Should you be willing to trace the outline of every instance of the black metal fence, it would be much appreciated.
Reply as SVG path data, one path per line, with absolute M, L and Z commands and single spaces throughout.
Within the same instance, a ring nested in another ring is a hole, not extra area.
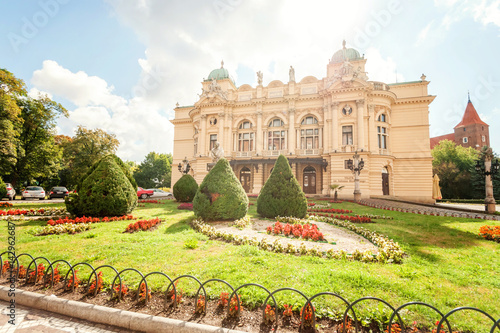
M 449 332 L 453 332 L 449 319 L 453 314 L 466 311 L 479 313 L 492 322 L 490 332 L 493 333 L 497 328 L 500 332 L 500 318 L 496 321 L 493 316 L 482 310 L 474 307 L 458 307 L 445 314 L 432 305 L 422 302 L 412 302 L 406 303 L 396 308 L 388 302 L 382 299 L 374 297 L 363 297 L 351 302 L 336 293 L 328 292 L 322 292 L 309 297 L 297 289 L 285 287 L 272 291 L 259 284 L 249 283 L 241 285 L 236 288 L 226 281 L 219 279 L 210 279 L 203 282 L 191 275 L 182 275 L 173 279 L 163 272 L 151 272 L 145 275 L 137 269 L 131 268 L 126 268 L 120 271 L 109 265 L 102 265 L 95 268 L 90 263 L 82 262 L 72 265 L 67 260 L 57 260 L 53 262 L 44 257 L 34 257 L 27 253 L 16 255 L 8 250 L 0 254 L 0 268 L 4 266 L 3 256 L 8 254 L 10 258 L 15 258 L 15 267 L 9 268 L 15 271 L 15 279 L 19 281 L 19 258 L 28 256 L 31 260 L 26 270 L 26 283 L 28 283 L 31 267 L 34 266 L 34 284 L 36 284 L 38 275 L 37 262 L 46 262 L 48 266 L 44 273 L 44 285 L 50 284 L 53 288 L 54 280 L 54 264 L 64 263 L 68 268 L 64 281 L 64 291 L 68 290 L 70 285 L 72 293 L 75 288 L 76 268 L 84 265 L 92 271 L 88 278 L 85 293 L 88 294 L 92 279 L 97 280 L 99 271 L 105 268 L 111 269 L 115 274 L 111 287 L 111 299 L 117 297 L 121 300 L 123 283 L 122 276 L 125 272 L 135 272 L 141 279 L 135 294 L 135 300 L 139 300 L 141 285 L 145 284 L 145 303 L 147 303 L 150 290 L 147 280 L 150 276 L 159 275 L 164 277 L 169 283 L 165 295 L 164 307 L 167 308 L 168 299 L 167 294 L 173 292 L 173 306 L 177 306 L 178 294 L 175 283 L 181 279 L 190 279 L 196 282 L 199 287 L 196 293 L 195 300 L 199 297 L 201 291 L 206 301 L 207 297 L 205 286 L 210 283 L 222 283 L 232 290 L 228 300 L 235 300 L 237 304 L 237 315 L 240 316 L 241 306 L 238 290 L 248 287 L 257 287 L 266 292 L 268 296 L 263 302 L 262 313 L 264 318 L 267 303 L 271 300 L 276 314 L 278 305 L 274 295 L 286 291 L 296 293 L 304 299 L 304 305 L 302 309 L 312 308 L 311 326 L 315 327 L 316 316 L 313 301 L 319 297 L 329 296 L 340 300 L 346 307 L 343 317 L 343 327 L 345 332 L 350 313 L 356 333 L 360 331 L 360 323 L 355 312 L 355 306 L 363 302 L 370 301 L 380 302 L 391 309 L 392 313 L 388 323 L 387 332 L 390 333 L 393 328 L 393 323 L 396 318 L 401 331 L 406 327 L 401 317 L 401 311 L 410 306 L 420 306 L 430 308 L 438 315 L 440 319 L 437 325 L 436 333 L 444 332 L 443 327 Z M 306 311 L 301 311 L 301 328 L 305 323 Z M 120 287 L 117 294 L 114 289 L 117 279 Z M 276 315 L 274 325 L 278 326 L 278 315 Z M 98 288 L 94 288 L 94 295 L 97 295 Z M 227 315 L 230 316 L 230 309 L 228 305 Z M 207 303 L 203 305 L 206 314 Z M 0 269 L 0 278 L 4 270 Z

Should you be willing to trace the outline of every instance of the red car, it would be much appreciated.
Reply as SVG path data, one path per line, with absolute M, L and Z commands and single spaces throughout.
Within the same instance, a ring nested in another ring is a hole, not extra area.
M 137 192 L 138 198 L 145 199 L 153 195 L 154 193 L 154 191 L 152 190 L 146 190 L 140 187 L 138 187 Z

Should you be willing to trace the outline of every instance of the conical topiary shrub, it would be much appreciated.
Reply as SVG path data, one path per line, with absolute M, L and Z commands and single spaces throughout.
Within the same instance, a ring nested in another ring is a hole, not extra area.
M 246 215 L 248 208 L 248 198 L 242 186 L 235 175 L 226 159 L 221 158 L 204 179 L 197 191 L 193 203 L 193 208 L 195 215 L 206 221 L 223 220 L 234 220 L 242 218 Z
M 307 200 L 298 182 L 294 176 L 287 160 L 283 155 L 280 155 L 275 163 L 274 168 L 270 176 L 266 182 L 259 195 L 257 201 L 257 212 L 264 217 L 273 218 L 277 216 L 290 216 L 300 218 L 306 217 L 307 209 Z
M 91 216 L 95 217 L 106 216 L 121 216 L 129 213 L 137 206 L 137 193 L 128 176 L 123 168 L 127 166 L 118 162 L 119 158 L 114 155 L 107 155 L 94 165 L 87 177 L 81 180 L 77 188 L 78 194 L 70 196 L 66 201 L 67 210 L 74 215 L 79 216 Z
M 0 201 L 3 198 L 7 197 L 7 190 L 6 185 L 3 181 L 1 177 L 0 178 Z
M 185 174 L 174 184 L 173 189 L 173 194 L 177 201 L 182 202 L 191 202 L 194 198 L 198 189 L 198 185 L 195 180 L 191 175 Z

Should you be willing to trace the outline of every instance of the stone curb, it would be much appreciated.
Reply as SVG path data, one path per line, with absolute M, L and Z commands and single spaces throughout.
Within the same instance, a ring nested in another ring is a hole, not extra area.
M 111 325 L 137 331 L 146 332 L 189 333 L 243 333 L 245 332 L 230 329 L 183 321 L 117 309 L 75 301 L 69 300 L 55 296 L 49 296 L 27 291 L 16 289 L 14 299 L 17 304 L 89 321 L 97 323 Z M 9 291 L 8 287 L 0 286 L 0 299 L 8 302 L 12 299 L 8 296 Z

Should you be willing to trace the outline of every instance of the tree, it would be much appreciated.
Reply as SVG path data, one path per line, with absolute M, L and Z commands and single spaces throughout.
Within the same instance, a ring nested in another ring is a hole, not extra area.
M 195 180 L 192 176 L 188 174 L 184 174 L 173 186 L 173 194 L 176 200 L 180 202 L 189 202 L 193 201 L 194 197 L 196 194 L 198 187 L 198 185 Z
M 456 144 L 449 140 L 443 140 L 430 151 L 433 157 L 433 172 L 439 175 L 442 194 L 443 198 L 453 199 L 454 198 L 472 198 L 473 194 L 473 189 L 471 179 L 472 171 L 479 153 L 472 147 L 466 148 Z
M 97 129 L 89 130 L 82 126 L 79 126 L 73 138 L 62 143 L 62 146 L 64 150 L 63 157 L 67 166 L 70 170 L 70 179 L 69 184 L 72 186 L 78 183 L 82 176 L 85 175 L 89 168 L 105 156 L 111 154 L 115 154 L 119 144 L 119 142 L 114 134 L 109 134 L 101 129 Z
M 91 167 L 78 185 L 78 193 L 70 196 L 66 201 L 67 210 L 72 214 L 78 216 L 120 216 L 130 213 L 137 205 L 137 198 L 135 182 L 131 176 L 126 165 L 115 155 L 110 155 L 106 156 L 96 163 Z
M 226 159 L 221 158 L 205 177 L 198 189 L 193 200 L 193 210 L 196 216 L 201 217 L 204 221 L 225 220 L 236 220 L 244 217 L 248 210 L 248 198 L 241 184 L 235 175 Z
M 171 187 L 171 154 L 159 154 L 155 152 L 150 152 L 136 169 L 134 173 L 134 177 L 136 180 L 138 185 L 145 188 L 166 187 Z
M 46 96 L 40 95 L 38 98 L 20 97 L 16 99 L 16 103 L 20 107 L 22 120 L 17 129 L 20 135 L 15 154 L 13 157 L 14 162 L 6 173 L 10 176 L 11 183 L 15 186 L 20 181 L 32 182 L 38 179 L 48 179 L 56 175 L 59 170 L 59 162 L 62 156 L 60 148 L 55 145 L 54 136 L 57 117 L 61 115 L 68 116 L 67 110 L 61 105 L 53 101 Z
M 7 174 L 11 172 L 12 166 L 16 164 L 17 155 L 17 151 L 16 147 L 18 146 L 21 127 L 23 120 L 21 116 L 21 110 L 17 102 L 17 98 L 27 95 L 26 87 L 23 81 L 14 77 L 14 75 L 8 71 L 0 68 L 0 155 L 0 174 Z
M 275 164 L 272 172 L 261 191 L 257 200 L 257 212 L 264 217 L 273 218 L 277 216 L 290 216 L 299 218 L 303 218 L 307 212 L 307 200 L 298 182 L 294 176 L 287 159 L 284 155 L 280 155 Z
M 485 177 L 482 173 L 478 173 L 475 169 L 475 166 L 471 170 L 472 180 L 473 198 L 478 199 L 485 199 Z M 500 173 L 495 173 L 492 177 L 494 197 L 496 200 L 500 200 Z M 480 164 L 484 166 L 485 154 L 487 148 L 485 145 L 479 155 L 478 160 L 480 160 Z M 500 157 L 496 154 L 493 154 L 493 158 L 492 162 L 493 162 Z

